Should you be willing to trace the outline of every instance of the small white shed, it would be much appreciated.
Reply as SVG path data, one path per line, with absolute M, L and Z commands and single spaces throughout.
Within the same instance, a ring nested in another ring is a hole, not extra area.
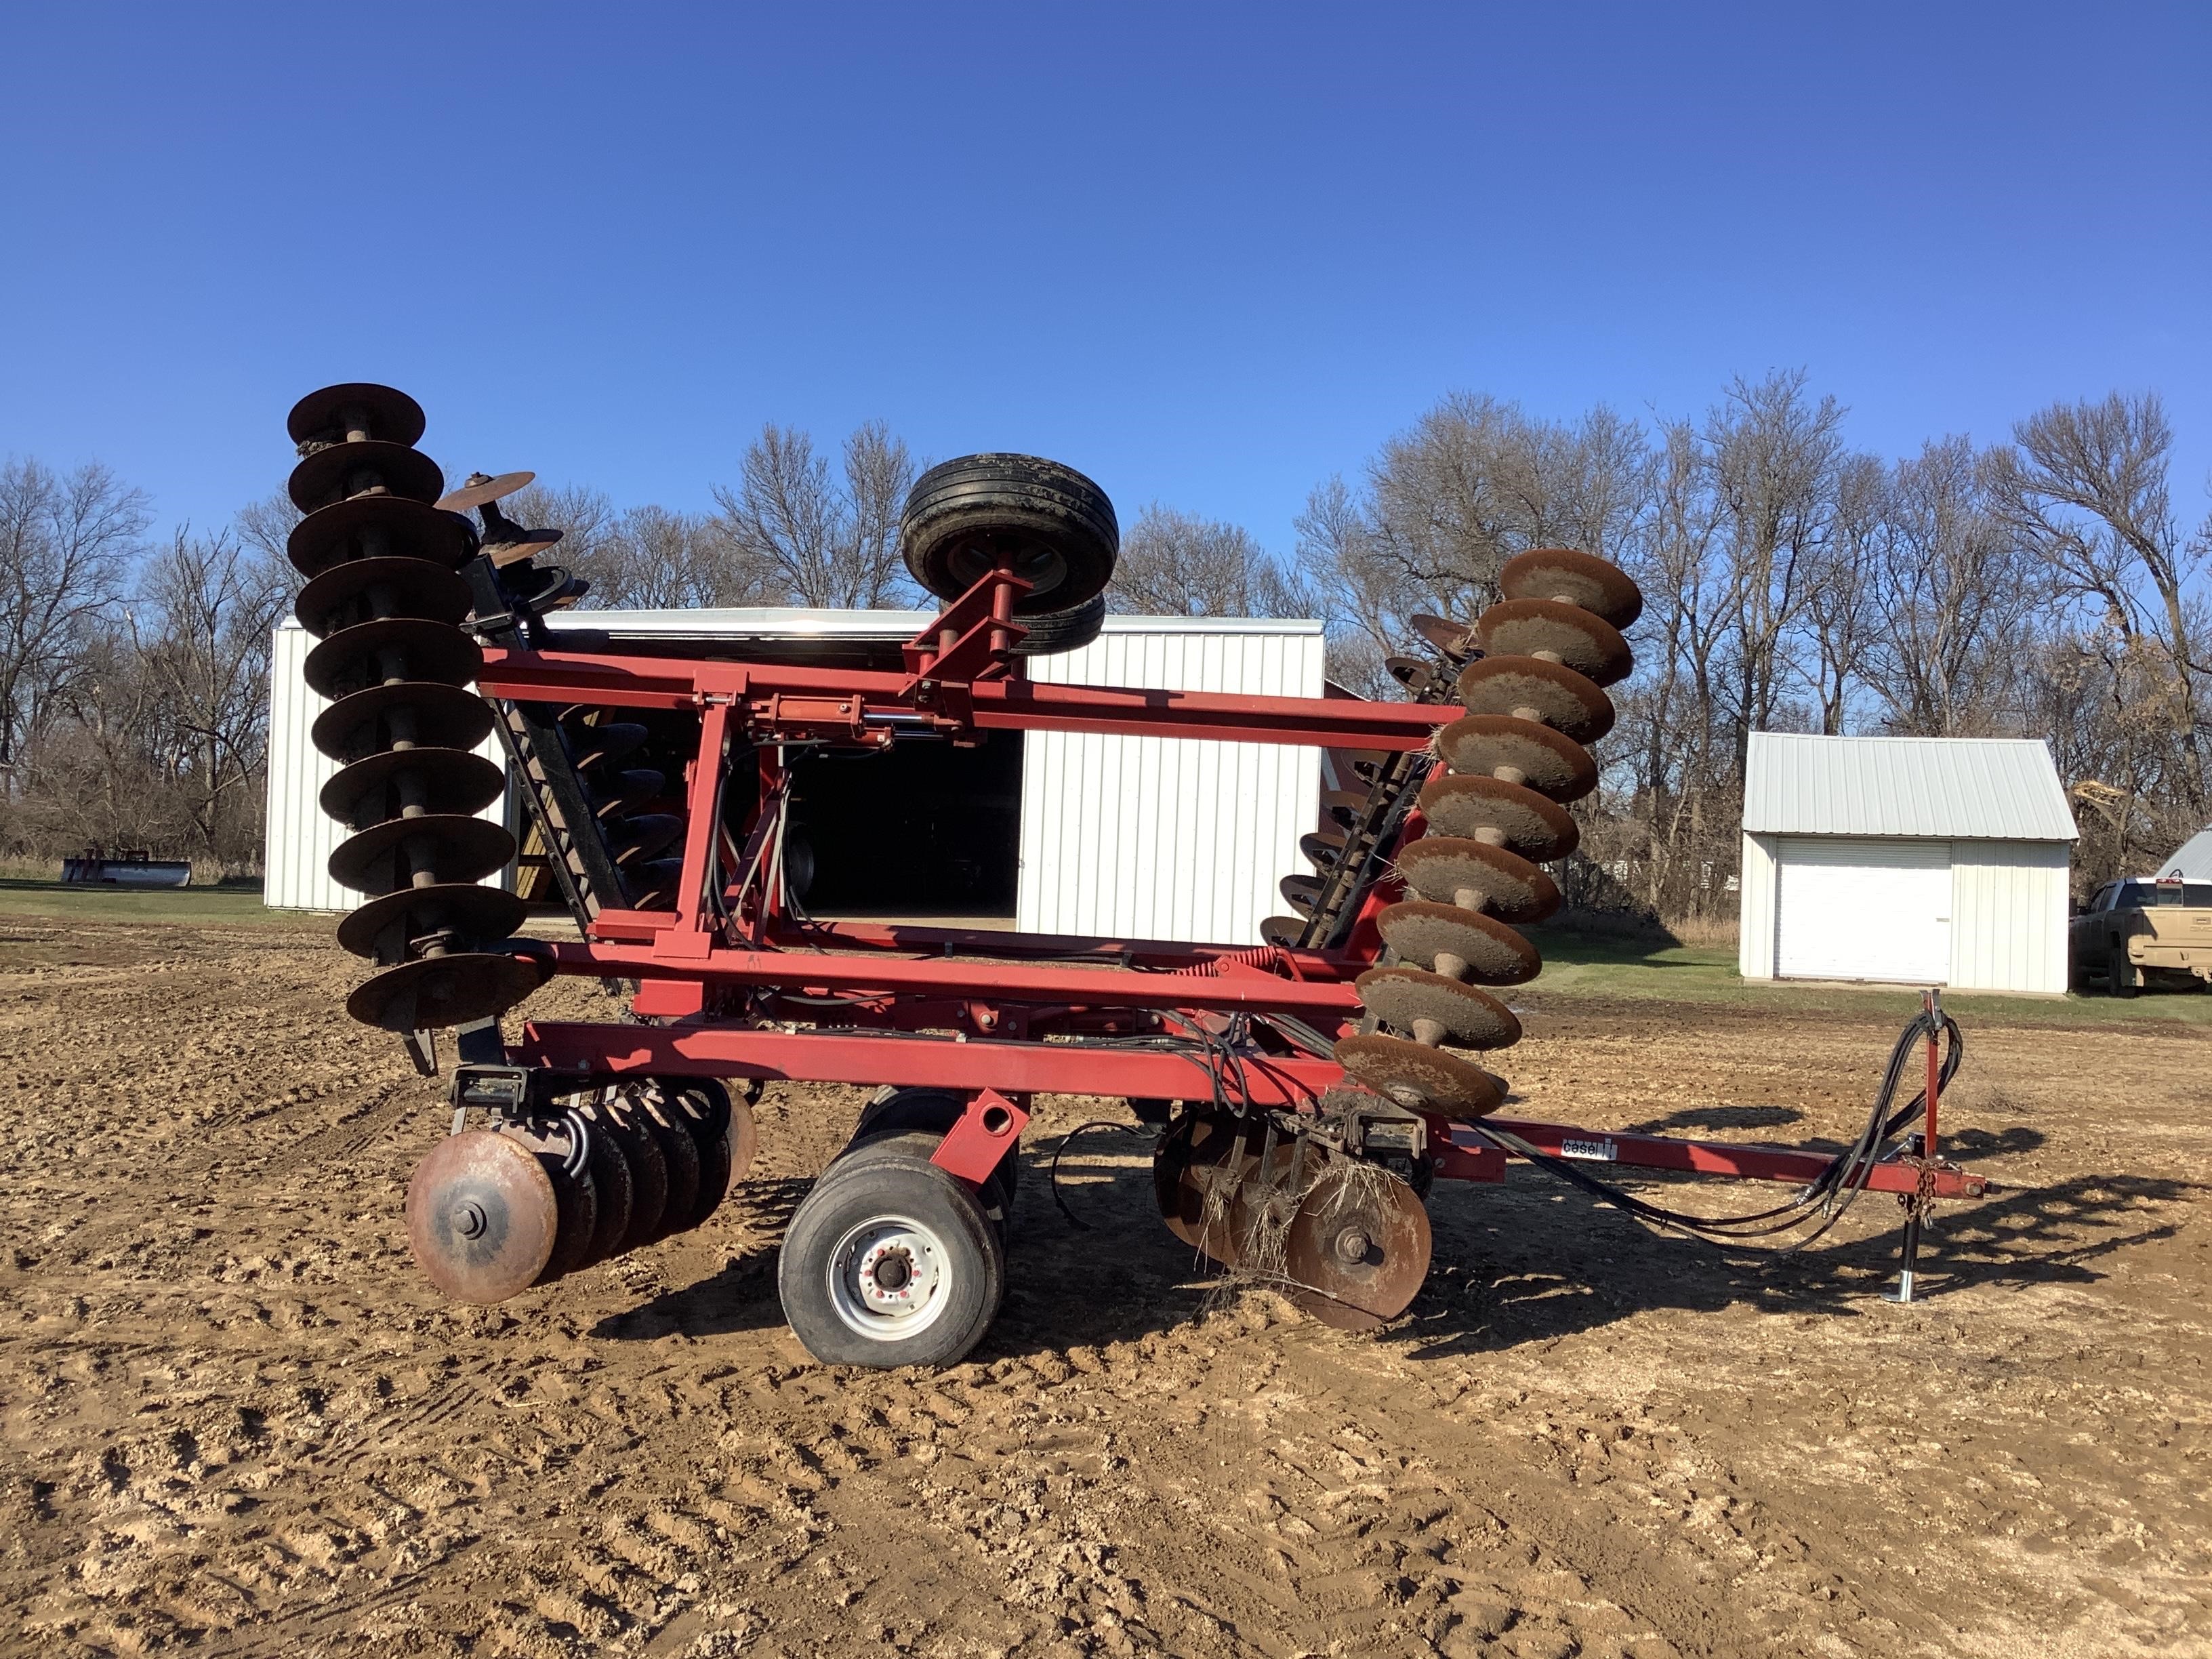
M 1308 871 L 1297 844 L 1316 823 L 1322 751 L 1310 747 L 1040 732 L 995 734 L 980 754 L 936 744 L 899 745 L 900 757 L 826 763 L 815 784 L 824 805 L 852 812 L 884 791 L 939 787 L 989 797 L 975 845 L 915 848 L 915 858 L 952 857 L 973 867 L 971 889 L 995 896 L 963 914 L 1036 932 L 1256 945 L 1260 921 L 1283 909 L 1275 885 L 1284 875 Z M 1111 616 L 1100 639 L 1077 651 L 1030 661 L 1034 678 L 1066 683 L 1304 697 L 1323 696 L 1323 635 L 1318 621 Z M 300 666 L 313 640 L 289 621 L 277 633 L 272 659 L 266 902 L 279 908 L 346 908 L 360 898 L 331 883 L 324 866 L 344 832 L 319 811 L 316 793 L 337 769 L 308 742 L 308 728 L 326 704 L 302 682 Z M 550 618 L 554 629 L 606 630 L 617 644 L 682 641 L 702 656 L 738 648 L 787 659 L 896 668 L 899 643 L 915 635 L 932 612 L 756 609 L 569 612 Z M 851 870 L 850 852 L 823 847 L 830 874 Z M 860 908 L 889 915 L 899 906 L 859 898 Z M 494 804 L 483 816 L 514 822 L 507 804 Z M 893 876 L 902 860 L 873 859 Z M 840 826 L 817 823 L 817 841 Z M 483 752 L 501 760 L 495 738 Z
M 2051 994 L 2065 992 L 2072 812 L 2046 744 L 2039 740 L 1815 736 L 1759 732 L 1750 738 L 1742 831 L 1740 965 L 1744 978 L 1868 981 Z

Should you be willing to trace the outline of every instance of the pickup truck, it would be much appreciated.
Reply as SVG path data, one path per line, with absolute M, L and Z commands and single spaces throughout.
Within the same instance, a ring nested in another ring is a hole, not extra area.
M 2112 994 L 2127 998 L 2148 985 L 2212 983 L 2212 883 L 2168 877 L 2130 878 L 2109 883 L 2098 890 L 2085 909 L 2072 918 L 2069 928 L 2070 963 L 2075 986 L 2100 981 Z

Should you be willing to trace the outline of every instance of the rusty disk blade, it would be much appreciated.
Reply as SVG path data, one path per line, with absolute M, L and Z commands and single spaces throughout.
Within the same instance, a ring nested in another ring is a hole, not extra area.
M 1425 1279 L 1432 1249 L 1428 1218 L 1419 1199 L 1403 1180 L 1376 1166 L 1331 1155 L 1311 1185 L 1291 1221 L 1285 1243 L 1286 1272 L 1297 1286 L 1290 1292 L 1292 1300 L 1322 1322 L 1342 1330 L 1372 1331 L 1405 1310 Z
M 1476 629 L 1486 653 L 1493 655 L 1532 655 L 1552 652 L 1567 666 L 1601 687 L 1626 678 L 1633 663 L 1631 650 L 1617 629 L 1599 616 L 1579 606 L 1540 599 L 1504 600 L 1487 608 L 1477 622 Z
M 614 721 L 571 732 L 570 744 L 575 768 L 580 770 L 604 766 L 634 752 L 646 743 L 648 735 L 647 727 L 635 722 Z
M 1172 1234 L 1217 1262 L 1231 1269 L 1247 1266 L 1248 1243 L 1257 1233 L 1271 1194 L 1303 1190 L 1304 1180 L 1292 1169 L 1298 1148 L 1296 1138 L 1279 1134 L 1270 1145 L 1267 1120 L 1257 1115 L 1243 1121 L 1223 1114 L 1201 1114 L 1185 1118 L 1162 1139 L 1154 1155 L 1155 1199 Z M 1309 1170 L 1322 1152 L 1310 1145 L 1305 1151 Z
M 1328 832 L 1309 832 L 1299 840 L 1300 854 L 1318 868 L 1331 867 L 1340 860 L 1346 845 L 1346 839 L 1342 835 Z
M 406 943 L 438 932 L 452 932 L 473 943 L 487 944 L 506 939 L 524 921 L 528 908 L 520 897 L 500 889 L 471 883 L 454 883 L 404 889 L 370 901 L 341 919 L 337 930 L 337 943 L 349 952 L 392 964 L 407 960 Z
M 499 765 L 471 750 L 420 746 L 374 754 L 343 769 L 324 786 L 319 799 L 325 814 L 352 828 L 362 828 L 400 816 L 411 803 L 428 812 L 475 814 L 501 796 L 506 777 Z
M 390 556 L 418 559 L 456 569 L 473 556 L 478 544 L 468 520 L 398 495 L 362 495 L 324 507 L 306 515 L 289 533 L 287 556 L 301 574 L 312 578 L 349 560 Z
M 441 497 L 436 504 L 442 511 L 465 512 L 514 494 L 534 481 L 534 471 L 517 471 L 494 476 L 473 473 L 460 486 Z
M 346 764 L 405 742 L 416 745 L 469 750 L 477 748 L 489 734 L 495 718 L 491 706 L 473 691 L 430 680 L 376 686 L 350 695 L 322 711 L 311 727 L 311 740 L 322 754 Z
M 418 1164 L 410 1178 L 405 1207 L 410 1250 L 428 1279 L 446 1296 L 468 1304 L 489 1304 L 506 1300 L 537 1282 L 553 1255 L 560 1218 L 553 1182 L 536 1156 L 516 1140 L 492 1130 L 475 1130 L 447 1138 Z
M 313 391 L 299 400 L 288 415 L 287 434 L 296 443 L 314 440 L 342 441 L 345 436 L 349 416 L 365 421 L 368 436 L 395 444 L 411 445 L 420 440 L 426 428 L 426 417 L 419 404 L 404 392 L 377 383 L 340 383 Z
M 671 1079 L 661 1085 L 673 1117 L 689 1132 L 700 1157 L 696 1201 L 686 1228 L 702 1225 L 718 1208 L 749 1164 L 757 1143 L 757 1129 L 749 1108 L 733 1098 L 723 1083 L 713 1079 Z
M 1299 949 L 1306 924 L 1301 918 L 1276 916 L 1264 919 L 1259 926 L 1263 942 L 1283 949 Z
M 595 1209 L 592 1232 L 577 1267 L 596 1265 L 617 1253 L 629 1230 L 635 1192 L 630 1166 L 621 1146 L 604 1125 L 587 1124 L 587 1151 L 589 1175 L 594 1194 Z
M 562 539 L 563 532 L 552 528 L 537 528 L 526 531 L 522 539 L 500 543 L 486 543 L 483 550 L 495 566 L 503 569 L 547 551 Z
M 1471 624 L 1451 621 L 1429 613 L 1418 613 L 1408 618 L 1408 625 L 1426 641 L 1447 658 L 1455 662 L 1466 660 L 1478 647 Z
M 330 635 L 309 652 L 302 665 L 302 678 L 319 695 L 334 700 L 351 691 L 392 682 L 436 682 L 460 687 L 474 681 L 483 670 L 483 648 L 470 635 L 449 623 L 410 617 L 392 617 L 357 623 Z
M 570 1126 L 556 1119 L 503 1122 L 496 1132 L 529 1150 L 545 1171 L 554 1191 L 558 1217 L 553 1249 L 536 1283 L 550 1284 L 584 1265 L 597 1228 L 598 1199 L 588 1162 L 580 1174 L 571 1174 L 567 1166 L 572 1151 Z
M 326 569 L 307 584 L 295 601 L 295 612 L 304 628 L 319 640 L 355 622 L 372 620 L 380 608 L 387 615 L 409 617 L 456 625 L 471 611 L 471 598 L 466 582 L 453 570 L 425 559 L 392 556 L 355 559 Z
M 616 1256 L 648 1242 L 659 1231 L 667 1200 L 667 1171 L 656 1139 L 636 1125 L 631 1102 L 621 1097 L 603 1097 L 579 1109 L 596 1140 L 604 1140 L 623 1158 L 629 1177 L 629 1204 L 624 1230 L 616 1239 L 608 1254 Z
M 304 513 L 312 513 L 338 501 L 380 491 L 428 506 L 443 492 L 443 474 L 431 458 L 408 446 L 376 440 L 339 442 L 311 453 L 297 463 L 288 480 L 288 491 L 294 504 Z
M 691 1227 L 697 1212 L 701 1165 L 698 1148 L 678 1112 L 667 1103 L 648 1096 L 639 1103 L 637 1119 L 656 1139 L 667 1169 L 668 1188 L 666 1204 L 654 1237 L 658 1241 Z
M 1537 599 L 1577 605 L 1596 614 L 1617 629 L 1626 629 L 1637 620 L 1644 606 L 1641 592 L 1635 582 L 1615 566 L 1583 552 L 1564 549 L 1541 549 L 1524 552 L 1506 562 L 1500 573 L 1500 590 L 1507 599 Z
M 346 1002 L 348 1014 L 358 1022 L 397 1033 L 458 1026 L 497 1015 L 523 1001 L 550 976 L 550 967 L 531 958 L 500 952 L 463 952 L 407 963 L 386 969 L 356 988 Z
M 1385 659 L 1385 668 L 1399 684 L 1418 698 L 1425 697 L 1442 684 L 1433 666 L 1419 659 L 1394 655 Z
M 479 817 L 454 812 L 392 818 L 357 833 L 339 845 L 326 864 L 331 878 L 341 885 L 375 896 L 414 884 L 417 869 L 427 868 L 441 881 L 476 881 L 501 868 L 516 855 L 515 838 L 503 826 Z
M 1323 791 L 1319 802 L 1324 813 L 1331 821 L 1346 829 L 1356 826 L 1364 813 L 1370 798 L 1362 791 Z

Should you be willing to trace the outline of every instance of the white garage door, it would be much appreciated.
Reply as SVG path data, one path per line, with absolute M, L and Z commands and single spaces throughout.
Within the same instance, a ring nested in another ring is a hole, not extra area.
M 1952 882 L 1949 843 L 1939 842 L 1782 837 L 1779 841 L 1777 972 L 1782 977 L 1882 981 L 1928 985 L 1945 983 L 1949 975 Z

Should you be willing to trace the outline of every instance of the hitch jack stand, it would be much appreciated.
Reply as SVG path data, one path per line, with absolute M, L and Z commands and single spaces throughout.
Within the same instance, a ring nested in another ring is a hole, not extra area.
M 1905 1213 L 1899 1281 L 1894 1288 L 1883 1292 L 1883 1299 L 1901 1306 L 1915 1302 L 1915 1275 L 1924 1215 L 1930 1200 L 1933 1176 L 1938 1154 L 1937 1124 L 1940 1085 L 1939 1038 L 1943 1018 L 1938 988 L 1923 992 L 1923 1012 L 1927 1021 L 1925 1103 L 1925 1127 L 1911 1149 L 1921 1166 L 1922 1179 L 1917 1189 L 1899 1198 Z

